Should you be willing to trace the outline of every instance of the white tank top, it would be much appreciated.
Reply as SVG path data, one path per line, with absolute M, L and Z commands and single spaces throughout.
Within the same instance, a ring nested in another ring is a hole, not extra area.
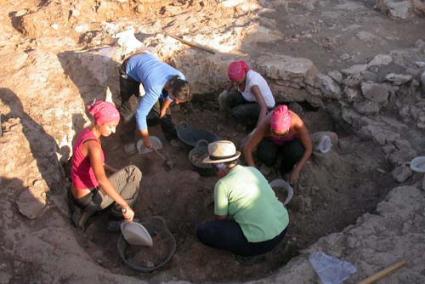
M 260 90 L 264 100 L 268 108 L 273 108 L 275 105 L 275 100 L 271 91 L 271 90 L 266 81 L 260 74 L 252 70 L 247 71 L 246 80 L 245 91 L 240 91 L 245 100 L 249 101 L 250 102 L 256 102 L 256 99 L 254 94 L 252 93 L 251 88 L 256 85 Z

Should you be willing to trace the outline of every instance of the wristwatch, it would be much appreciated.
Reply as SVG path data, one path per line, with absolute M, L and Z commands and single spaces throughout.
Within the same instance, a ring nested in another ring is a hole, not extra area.
M 127 212 L 127 208 L 122 208 L 121 210 L 122 214 L 126 214 Z

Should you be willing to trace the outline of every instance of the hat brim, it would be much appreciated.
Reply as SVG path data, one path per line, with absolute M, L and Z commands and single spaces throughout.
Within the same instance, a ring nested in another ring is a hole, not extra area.
M 228 162 L 236 160 L 240 157 L 241 153 L 240 151 L 236 151 L 235 155 L 229 158 L 221 159 L 216 159 L 212 160 L 208 155 L 206 158 L 204 158 L 202 162 L 208 164 L 214 164 L 219 163 Z

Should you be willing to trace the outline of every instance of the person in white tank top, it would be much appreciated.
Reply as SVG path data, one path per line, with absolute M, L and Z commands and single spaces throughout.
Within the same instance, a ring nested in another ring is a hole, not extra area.
M 231 113 L 236 120 L 252 128 L 256 127 L 261 120 L 264 119 L 269 110 L 275 107 L 275 100 L 271 90 L 266 81 L 259 73 L 249 68 L 248 64 L 244 61 L 233 61 L 228 68 L 228 76 L 233 86 L 237 88 L 237 92 L 226 91 L 221 93 L 219 97 L 219 103 L 222 109 Z

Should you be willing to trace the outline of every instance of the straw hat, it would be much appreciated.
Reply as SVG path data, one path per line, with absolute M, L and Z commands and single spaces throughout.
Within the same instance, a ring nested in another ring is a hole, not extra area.
M 220 163 L 233 161 L 238 159 L 241 153 L 241 152 L 237 151 L 235 146 L 233 142 L 225 140 L 221 140 L 209 144 L 208 147 L 208 152 L 209 156 L 205 158 L 204 157 L 203 163 Z

